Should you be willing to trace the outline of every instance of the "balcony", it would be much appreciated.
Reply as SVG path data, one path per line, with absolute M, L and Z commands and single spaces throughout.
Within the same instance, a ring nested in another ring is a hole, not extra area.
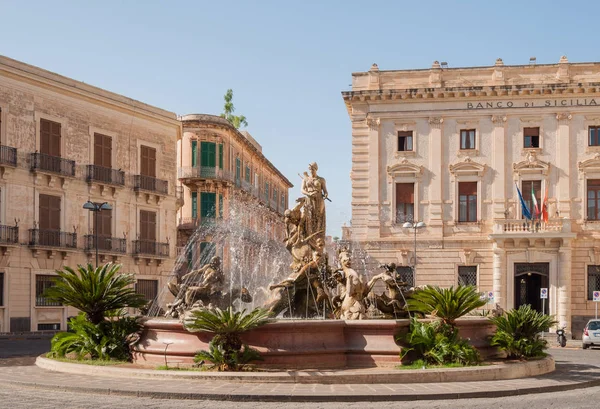
M 553 218 L 545 222 L 539 220 L 531 221 L 523 219 L 502 219 L 494 220 L 493 231 L 489 238 L 495 239 L 514 238 L 552 238 L 573 237 L 576 235 L 571 232 L 571 222 L 569 219 Z
M 32 248 L 34 257 L 38 257 L 38 249 L 44 249 L 49 250 L 48 253 L 49 258 L 53 258 L 55 250 L 63 252 L 63 259 L 67 259 L 67 252 L 77 250 L 77 234 L 65 232 L 59 230 L 41 229 L 29 229 L 29 246 Z
M 200 166 L 198 167 L 180 167 L 178 170 L 178 175 L 179 179 L 208 179 L 233 183 L 234 179 L 232 174 L 230 171 L 213 167 L 206 167 Z
M 161 195 L 168 195 L 168 181 L 158 179 L 153 177 L 142 175 L 134 175 L 134 190 L 139 191 L 145 191 L 150 192 L 157 193 Z
M 107 253 L 126 254 L 127 251 L 126 240 L 125 238 L 120 238 L 105 236 L 98 236 L 98 253 Z M 84 249 L 88 252 L 93 252 L 96 250 L 95 239 L 95 235 L 84 235 Z
M 241 183 L 241 189 L 252 195 L 256 197 L 258 196 L 258 190 L 255 186 L 250 183 L 245 181 L 246 180 L 242 180 Z
M 194 230 L 200 226 L 200 225 L 207 226 L 211 225 L 215 223 L 215 218 L 211 217 L 205 217 L 201 218 L 197 217 L 180 217 L 178 221 L 178 229 L 185 230 Z
M 162 258 L 169 258 L 169 243 L 162 243 L 150 240 L 136 240 L 132 242 L 133 248 L 133 255 L 138 257 L 141 256 L 146 256 Z
M 54 174 L 69 177 L 75 177 L 75 161 L 45 154 L 39 153 L 31 153 L 31 170 L 35 172 L 40 172 Z
M 5 245 L 18 245 L 19 235 L 19 231 L 18 226 L 14 226 L 0 225 L 0 245 L 4 244 Z
M 17 149 L 9 146 L 0 145 L 0 164 L 13 167 L 17 167 Z
M 125 182 L 125 173 L 124 171 L 103 167 L 95 165 L 87 165 L 87 170 L 86 179 L 88 183 L 94 182 L 99 183 L 107 184 L 111 185 L 124 186 Z

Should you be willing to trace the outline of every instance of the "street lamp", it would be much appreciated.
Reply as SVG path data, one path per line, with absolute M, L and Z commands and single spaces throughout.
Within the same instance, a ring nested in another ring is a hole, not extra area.
M 414 251 L 413 272 L 413 280 L 416 280 L 416 264 L 417 260 L 416 251 L 417 244 L 416 239 L 417 229 L 423 228 L 427 226 L 426 225 L 425 223 L 421 221 L 414 223 L 409 222 L 405 222 L 402 227 L 405 228 L 414 230 Z
M 100 211 L 105 210 L 112 210 L 112 206 L 106 202 L 100 203 L 95 203 L 88 200 L 83 206 L 83 208 L 88 210 L 94 212 L 94 228 L 95 242 L 96 264 L 96 269 L 98 266 L 98 227 L 97 216 Z

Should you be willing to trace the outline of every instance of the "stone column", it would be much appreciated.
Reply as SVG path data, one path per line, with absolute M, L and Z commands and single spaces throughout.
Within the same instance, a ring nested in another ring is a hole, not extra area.
M 504 249 L 497 247 L 497 244 L 494 244 L 493 257 L 493 285 L 492 289 L 494 293 L 494 303 L 500 305 L 500 307 L 506 310 L 507 309 L 506 300 L 506 293 L 507 289 L 506 284 L 506 263 L 505 261 L 506 257 Z
M 560 217 L 570 219 L 571 198 L 570 189 L 570 160 L 571 156 L 570 141 L 570 127 L 569 125 L 572 115 L 568 113 L 558 113 L 556 116 L 557 121 L 556 144 L 556 165 L 559 170 L 556 196 L 559 201 L 558 209 L 560 213 Z M 555 215 L 549 215 L 551 218 Z
M 566 324 L 567 332 L 570 333 L 572 329 L 571 324 L 571 271 L 572 265 L 571 261 L 572 257 L 572 249 L 568 241 L 563 241 L 563 244 L 559 251 L 558 282 L 557 295 L 558 299 L 556 317 L 559 326 L 560 325 Z
M 385 172 L 380 169 L 381 165 L 380 162 L 386 162 L 381 157 L 380 142 L 380 118 L 367 118 L 366 123 L 369 129 L 368 158 L 368 176 L 369 174 L 368 201 L 367 232 L 368 238 L 379 238 L 381 221 L 380 214 L 380 206 L 381 202 L 380 197 L 380 178 L 386 178 Z
M 492 167 L 495 171 L 496 175 L 492 183 L 493 215 L 493 219 L 501 219 L 505 218 L 506 204 L 506 180 L 512 176 L 506 174 L 505 163 L 506 157 L 505 128 L 507 117 L 503 115 L 495 115 L 490 118 L 493 125 L 492 136 L 493 145 L 492 156 Z
M 443 226 L 443 197 L 442 182 L 443 162 L 443 135 L 442 128 L 444 119 L 440 117 L 432 117 L 428 120 L 430 127 L 429 150 L 429 169 L 432 175 L 429 187 L 429 218 L 428 222 L 429 226 Z

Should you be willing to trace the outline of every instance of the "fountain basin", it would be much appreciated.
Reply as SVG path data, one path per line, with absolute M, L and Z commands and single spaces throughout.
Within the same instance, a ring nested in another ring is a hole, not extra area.
M 382 367 L 400 365 L 400 347 L 394 341 L 395 335 L 408 332 L 410 321 L 406 320 L 279 320 L 243 334 L 242 338 L 245 343 L 261 352 L 264 360 L 255 364 L 262 368 L 299 369 L 329 369 L 363 367 Z M 199 350 L 206 350 L 213 334 L 201 332 L 192 333 L 185 330 L 181 322 L 167 319 L 149 319 L 145 321 L 141 339 L 134 351 L 134 363 L 151 366 L 164 365 L 166 360 L 169 365 L 192 364 L 195 353 Z M 457 321 L 460 336 L 469 339 L 471 344 L 479 350 L 484 359 L 496 354 L 496 349 L 489 346 L 488 338 L 496 328 L 487 318 L 462 318 Z

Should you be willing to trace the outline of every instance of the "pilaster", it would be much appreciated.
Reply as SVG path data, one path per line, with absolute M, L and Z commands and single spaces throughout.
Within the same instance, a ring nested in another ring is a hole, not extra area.
M 570 334 L 572 328 L 571 325 L 571 302 L 570 298 L 571 290 L 571 285 L 572 249 L 569 242 L 567 240 L 559 250 L 559 261 L 558 284 L 558 298 L 557 315 L 558 327 L 566 325 L 567 330 Z
M 506 155 L 506 127 L 507 117 L 503 115 L 492 115 L 491 120 L 493 125 L 492 134 L 492 141 L 493 145 L 492 154 L 492 167 L 495 171 L 495 176 L 492 185 L 493 209 L 493 219 L 499 219 L 504 218 L 506 214 L 506 171 L 505 167 Z
M 367 235 L 370 238 L 378 238 L 380 235 L 380 202 L 380 188 L 381 182 L 380 177 L 385 178 L 385 174 L 380 169 L 380 158 L 381 154 L 380 145 L 380 119 L 367 117 L 366 122 L 368 129 L 368 149 L 369 153 L 368 160 L 368 173 L 369 177 L 368 200 Z
M 443 196 L 442 187 L 443 157 L 444 147 L 442 130 L 444 119 L 440 117 L 430 117 L 428 121 L 430 128 L 429 153 L 429 169 L 432 174 L 429 187 L 429 217 L 428 224 L 431 226 L 443 226 Z
M 499 249 L 495 243 L 493 253 L 493 284 L 494 302 L 504 309 L 507 309 L 506 300 L 506 255 L 504 249 L 500 248 Z
M 568 113 L 558 113 L 556 116 L 557 123 L 556 142 L 556 165 L 559 171 L 557 174 L 558 179 L 557 188 L 557 197 L 559 201 L 558 209 L 561 217 L 570 219 L 571 198 L 570 189 L 570 171 L 571 163 L 570 136 L 570 122 L 573 116 Z

